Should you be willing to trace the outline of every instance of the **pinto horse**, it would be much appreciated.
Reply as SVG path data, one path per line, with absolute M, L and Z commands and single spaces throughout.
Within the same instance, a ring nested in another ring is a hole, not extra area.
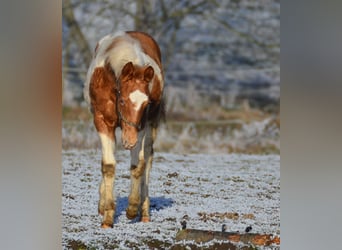
M 126 214 L 127 218 L 132 219 L 140 214 L 142 222 L 148 222 L 150 218 L 149 210 L 150 204 L 148 189 L 150 171 L 152 166 L 153 150 L 153 143 L 156 137 L 157 128 L 160 120 L 164 113 L 164 107 L 163 90 L 164 82 L 160 48 L 152 37 L 142 32 L 128 31 L 105 36 L 97 44 L 92 62 L 88 70 L 84 91 L 84 96 L 92 112 L 95 126 L 100 138 L 102 147 L 102 179 L 99 190 L 100 198 L 98 205 L 98 213 L 103 215 L 101 227 L 106 228 L 113 227 L 113 223 L 116 205 L 113 189 L 114 185 L 116 163 L 114 155 L 114 150 L 116 141 L 115 134 L 115 128 L 120 127 L 122 131 L 122 143 L 125 149 L 130 150 L 131 164 L 130 168 L 131 180 L 131 187 Z

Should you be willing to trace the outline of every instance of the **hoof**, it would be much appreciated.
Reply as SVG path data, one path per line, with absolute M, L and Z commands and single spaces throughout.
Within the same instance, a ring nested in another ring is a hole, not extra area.
M 137 209 L 134 209 L 132 212 L 132 209 L 127 209 L 126 212 L 126 217 L 131 220 L 137 217 L 137 213 L 138 213 Z
M 150 218 L 148 217 L 142 217 L 141 222 L 148 223 L 146 222 L 150 222 Z
M 137 216 L 137 214 L 131 214 L 128 212 L 126 212 L 126 217 L 130 220 L 135 219 Z
M 101 226 L 101 228 L 105 229 L 112 228 L 113 228 L 113 225 L 107 225 L 109 224 L 102 223 Z

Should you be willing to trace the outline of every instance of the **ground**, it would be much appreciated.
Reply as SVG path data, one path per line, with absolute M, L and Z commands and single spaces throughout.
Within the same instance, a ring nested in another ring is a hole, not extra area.
M 237 231 L 244 232 L 246 227 L 251 226 L 254 233 L 268 233 L 280 236 L 280 155 L 215 154 L 183 154 L 160 153 L 156 152 L 150 180 L 151 214 L 151 223 L 143 223 L 136 220 L 131 221 L 126 218 L 125 213 L 130 184 L 129 173 L 129 151 L 120 150 L 115 153 L 117 163 L 115 187 L 115 194 L 117 198 L 117 204 L 114 228 L 105 230 L 100 228 L 101 218 L 97 212 L 97 203 L 99 198 L 98 189 L 101 178 L 100 164 L 101 160 L 101 150 L 89 150 L 71 149 L 62 151 L 62 181 L 63 185 L 62 196 L 62 238 L 63 249 L 214 249 L 243 249 L 261 249 L 253 246 L 236 248 L 228 243 L 216 242 L 207 243 L 199 246 L 191 242 L 175 242 L 176 233 L 181 227 L 181 221 L 187 220 L 187 228 L 220 231 L 223 223 L 227 225 L 227 231 Z M 279 246 L 271 246 L 266 249 L 280 249 Z

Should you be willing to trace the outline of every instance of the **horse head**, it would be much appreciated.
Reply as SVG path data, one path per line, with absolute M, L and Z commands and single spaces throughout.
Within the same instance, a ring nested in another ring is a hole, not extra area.
M 149 97 L 149 84 L 154 75 L 154 69 L 150 66 L 139 66 L 135 65 L 131 62 L 128 62 L 122 69 L 119 79 L 119 95 L 117 99 L 118 105 L 117 105 L 122 131 L 122 144 L 127 149 L 132 149 L 136 144 L 138 140 L 138 132 L 141 128 L 143 115 L 150 100 Z

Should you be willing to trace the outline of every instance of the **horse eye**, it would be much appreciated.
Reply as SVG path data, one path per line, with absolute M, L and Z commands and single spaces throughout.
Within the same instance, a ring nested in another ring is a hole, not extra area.
M 120 105 L 122 105 L 122 107 L 125 103 L 123 99 L 120 99 Z

